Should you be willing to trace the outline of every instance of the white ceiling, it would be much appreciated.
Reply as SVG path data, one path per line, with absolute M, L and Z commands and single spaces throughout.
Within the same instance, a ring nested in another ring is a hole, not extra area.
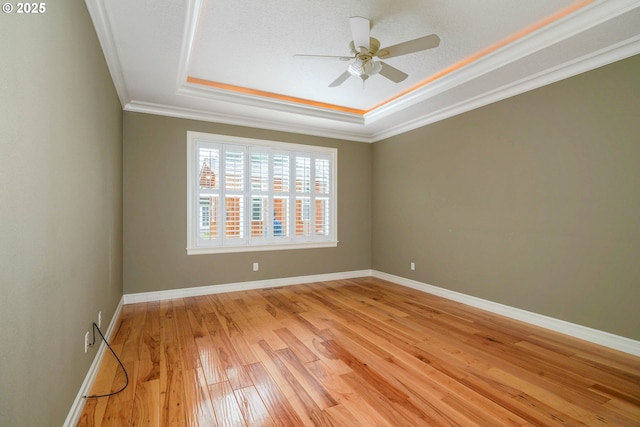
M 640 53 L 640 0 L 433 0 L 334 0 L 312 1 L 288 0 L 86 0 L 119 96 L 125 110 L 368 142 L 377 141 L 460 113 Z M 364 83 L 353 76 L 336 89 L 327 86 L 347 69 L 348 61 L 293 58 L 295 54 L 350 55 L 348 44 L 351 40 L 348 17 L 361 16 L 371 20 L 371 36 L 379 40 L 383 47 L 434 33 L 442 39 L 438 48 L 384 60 L 390 65 L 407 73 L 410 77 L 397 84 L 377 74 Z

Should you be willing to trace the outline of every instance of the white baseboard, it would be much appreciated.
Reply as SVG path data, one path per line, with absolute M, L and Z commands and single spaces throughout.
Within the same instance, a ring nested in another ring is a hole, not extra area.
M 358 270 L 354 271 L 334 273 L 263 280 L 214 285 L 159 291 L 129 294 L 124 294 L 124 304 L 128 304 L 155 301 L 220 293 L 259 289 L 317 282 L 372 276 L 372 270 Z
M 89 394 L 96 378 L 104 355 L 107 348 L 102 340 L 98 349 L 92 363 L 73 403 L 65 421 L 62 427 L 75 427 L 78 423 L 84 407 L 86 400 L 83 396 Z M 106 340 L 110 341 L 121 312 L 122 307 L 124 304 L 124 300 L 122 297 L 112 317 L 108 327 L 104 334 Z
M 524 322 L 567 335 L 614 349 L 640 357 L 640 341 L 635 340 L 561 320 L 486 300 L 420 282 L 405 278 L 373 270 L 372 276 L 408 287 L 455 301 Z
M 169 290 L 130 294 L 125 294 L 123 298 L 124 304 L 155 301 L 194 296 L 292 285 L 371 276 L 379 278 L 428 293 L 436 295 L 471 306 L 584 340 L 634 355 L 640 356 L 640 342 L 624 337 L 535 313 L 453 291 L 405 278 L 374 270 L 359 270 L 354 271 L 263 280 Z

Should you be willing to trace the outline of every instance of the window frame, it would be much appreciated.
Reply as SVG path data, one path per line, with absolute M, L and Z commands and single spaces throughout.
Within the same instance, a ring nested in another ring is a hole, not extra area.
M 188 255 L 335 247 L 338 243 L 337 168 L 337 148 L 289 143 L 284 142 L 187 131 L 187 246 L 186 250 Z M 229 238 L 222 222 L 227 215 L 226 204 L 225 176 L 222 171 L 226 150 L 240 150 L 244 151 L 244 189 L 235 193 L 242 194 L 244 208 L 242 222 L 244 235 L 237 238 Z M 200 180 L 201 176 L 199 152 L 201 147 L 218 150 L 219 162 L 218 190 L 207 190 L 206 193 L 216 193 L 218 209 L 210 208 L 210 221 L 214 221 L 211 215 L 217 214 L 216 229 L 218 234 L 216 238 L 210 239 L 200 238 L 201 224 L 201 193 Z M 309 182 L 310 192 L 304 192 L 304 197 L 311 197 L 309 217 L 311 221 L 308 227 L 311 232 L 307 235 L 298 235 L 296 220 L 296 201 L 303 193 L 296 191 L 296 157 L 309 157 L 312 180 L 315 175 L 318 159 L 328 159 L 328 176 L 323 173 L 322 182 Z M 282 221 L 278 220 L 281 233 L 269 235 L 252 236 L 253 198 L 267 197 L 267 204 L 263 213 L 268 225 L 275 219 L 271 211 L 275 211 L 276 201 L 286 199 L 285 205 L 287 210 Z M 253 190 L 251 185 L 252 157 L 253 153 L 268 153 L 268 191 Z M 287 183 L 288 191 L 279 193 L 276 189 L 274 168 L 276 164 L 275 157 L 281 158 L 289 155 Z M 320 227 L 315 223 L 317 216 L 314 210 L 318 200 L 328 200 L 329 208 Z M 328 228 L 327 234 L 319 234 L 314 230 Z M 328 178 L 329 184 L 326 188 L 327 193 L 321 192 Z

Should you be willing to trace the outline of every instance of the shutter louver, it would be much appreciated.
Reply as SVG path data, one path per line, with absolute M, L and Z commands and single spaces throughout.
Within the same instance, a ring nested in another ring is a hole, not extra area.
M 224 237 L 227 239 L 244 239 L 244 187 L 245 175 L 244 151 L 233 148 L 228 148 L 225 152 L 224 177 L 224 183 L 226 192 L 225 199 L 225 230 Z
M 311 158 L 307 156 L 295 156 L 295 189 L 296 193 L 295 200 L 295 232 L 297 236 L 309 236 L 311 233 L 310 191 L 311 187 Z
M 251 152 L 251 207 L 252 211 L 250 220 L 251 224 L 251 238 L 265 237 L 268 232 L 268 220 L 269 216 L 268 209 L 269 182 L 269 154 L 265 152 Z
M 219 193 L 219 182 L 220 170 L 219 149 L 200 148 L 198 152 L 199 174 L 198 178 L 199 188 L 198 200 L 199 198 L 198 231 L 198 238 L 204 240 L 215 240 L 218 236 L 217 220 Z
M 273 178 L 272 182 L 273 202 L 273 237 L 281 239 L 290 235 L 289 229 L 290 219 L 290 207 L 289 203 L 290 197 L 290 154 L 276 153 L 273 156 Z
M 330 207 L 329 203 L 330 175 L 330 163 L 328 159 L 316 158 L 315 161 L 315 189 L 316 193 L 315 208 L 315 226 L 314 230 L 316 235 L 329 236 L 329 211 Z

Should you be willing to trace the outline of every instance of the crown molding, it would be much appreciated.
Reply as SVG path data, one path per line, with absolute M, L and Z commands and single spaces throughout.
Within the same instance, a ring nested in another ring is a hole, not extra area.
M 418 118 L 384 130 L 368 136 L 375 142 L 413 130 L 469 111 L 499 101 L 554 83 L 635 55 L 640 53 L 640 35 L 601 50 L 567 62 L 535 74 L 449 106 L 432 112 Z
M 185 15 L 185 21 L 179 60 L 176 85 L 178 91 L 187 80 L 191 63 L 191 57 L 200 15 L 202 8 L 203 0 L 189 0 L 187 3 L 187 11 Z
M 234 103 L 264 109 L 275 110 L 287 113 L 295 114 L 349 124 L 364 125 L 365 121 L 364 116 L 360 114 L 342 111 L 336 109 L 326 108 L 268 97 L 257 95 L 242 93 L 185 82 L 179 86 L 176 92 L 179 95 L 211 100 Z
M 109 14 L 105 7 L 105 3 L 100 0 L 85 0 L 86 5 L 93 23 L 98 38 L 103 51 L 110 74 L 120 101 L 121 105 L 124 106 L 131 100 L 122 69 L 122 64 L 118 54 L 117 45 L 114 39 L 113 34 L 114 34 Z
M 437 95 L 465 84 L 498 69 L 507 67 L 526 57 L 581 33 L 639 7 L 639 0 L 616 0 L 595 2 L 564 18 L 550 24 L 509 44 L 503 48 L 492 52 L 465 66 L 457 69 L 426 85 L 370 112 L 365 115 L 365 123 L 368 124 L 430 99 Z M 419 119 L 399 125 L 382 133 L 370 135 L 375 141 L 399 134 L 469 110 L 555 82 L 636 54 L 638 50 L 632 45 L 637 41 L 635 37 L 598 51 L 547 69 L 522 79 L 505 84 L 495 89 L 431 113 Z M 610 51 L 614 52 L 614 59 L 610 59 Z
M 125 105 L 124 110 L 128 111 L 202 121 L 246 127 L 300 134 L 358 142 L 369 143 L 374 141 L 366 135 L 356 132 L 348 132 L 295 124 L 282 121 L 276 121 L 251 118 L 244 116 L 219 113 L 213 113 L 209 111 L 189 109 L 134 100 Z
M 460 102 L 437 110 L 377 133 L 351 132 L 299 125 L 281 121 L 266 120 L 234 115 L 182 108 L 139 101 L 130 101 L 124 106 L 125 111 L 130 111 L 196 120 L 294 133 L 368 143 L 372 143 L 404 133 L 520 94 L 612 63 L 640 53 L 640 35 L 559 65 Z M 434 84 L 424 89 L 425 93 L 410 95 L 430 98 L 463 83 L 463 79 L 456 83 L 444 82 Z

